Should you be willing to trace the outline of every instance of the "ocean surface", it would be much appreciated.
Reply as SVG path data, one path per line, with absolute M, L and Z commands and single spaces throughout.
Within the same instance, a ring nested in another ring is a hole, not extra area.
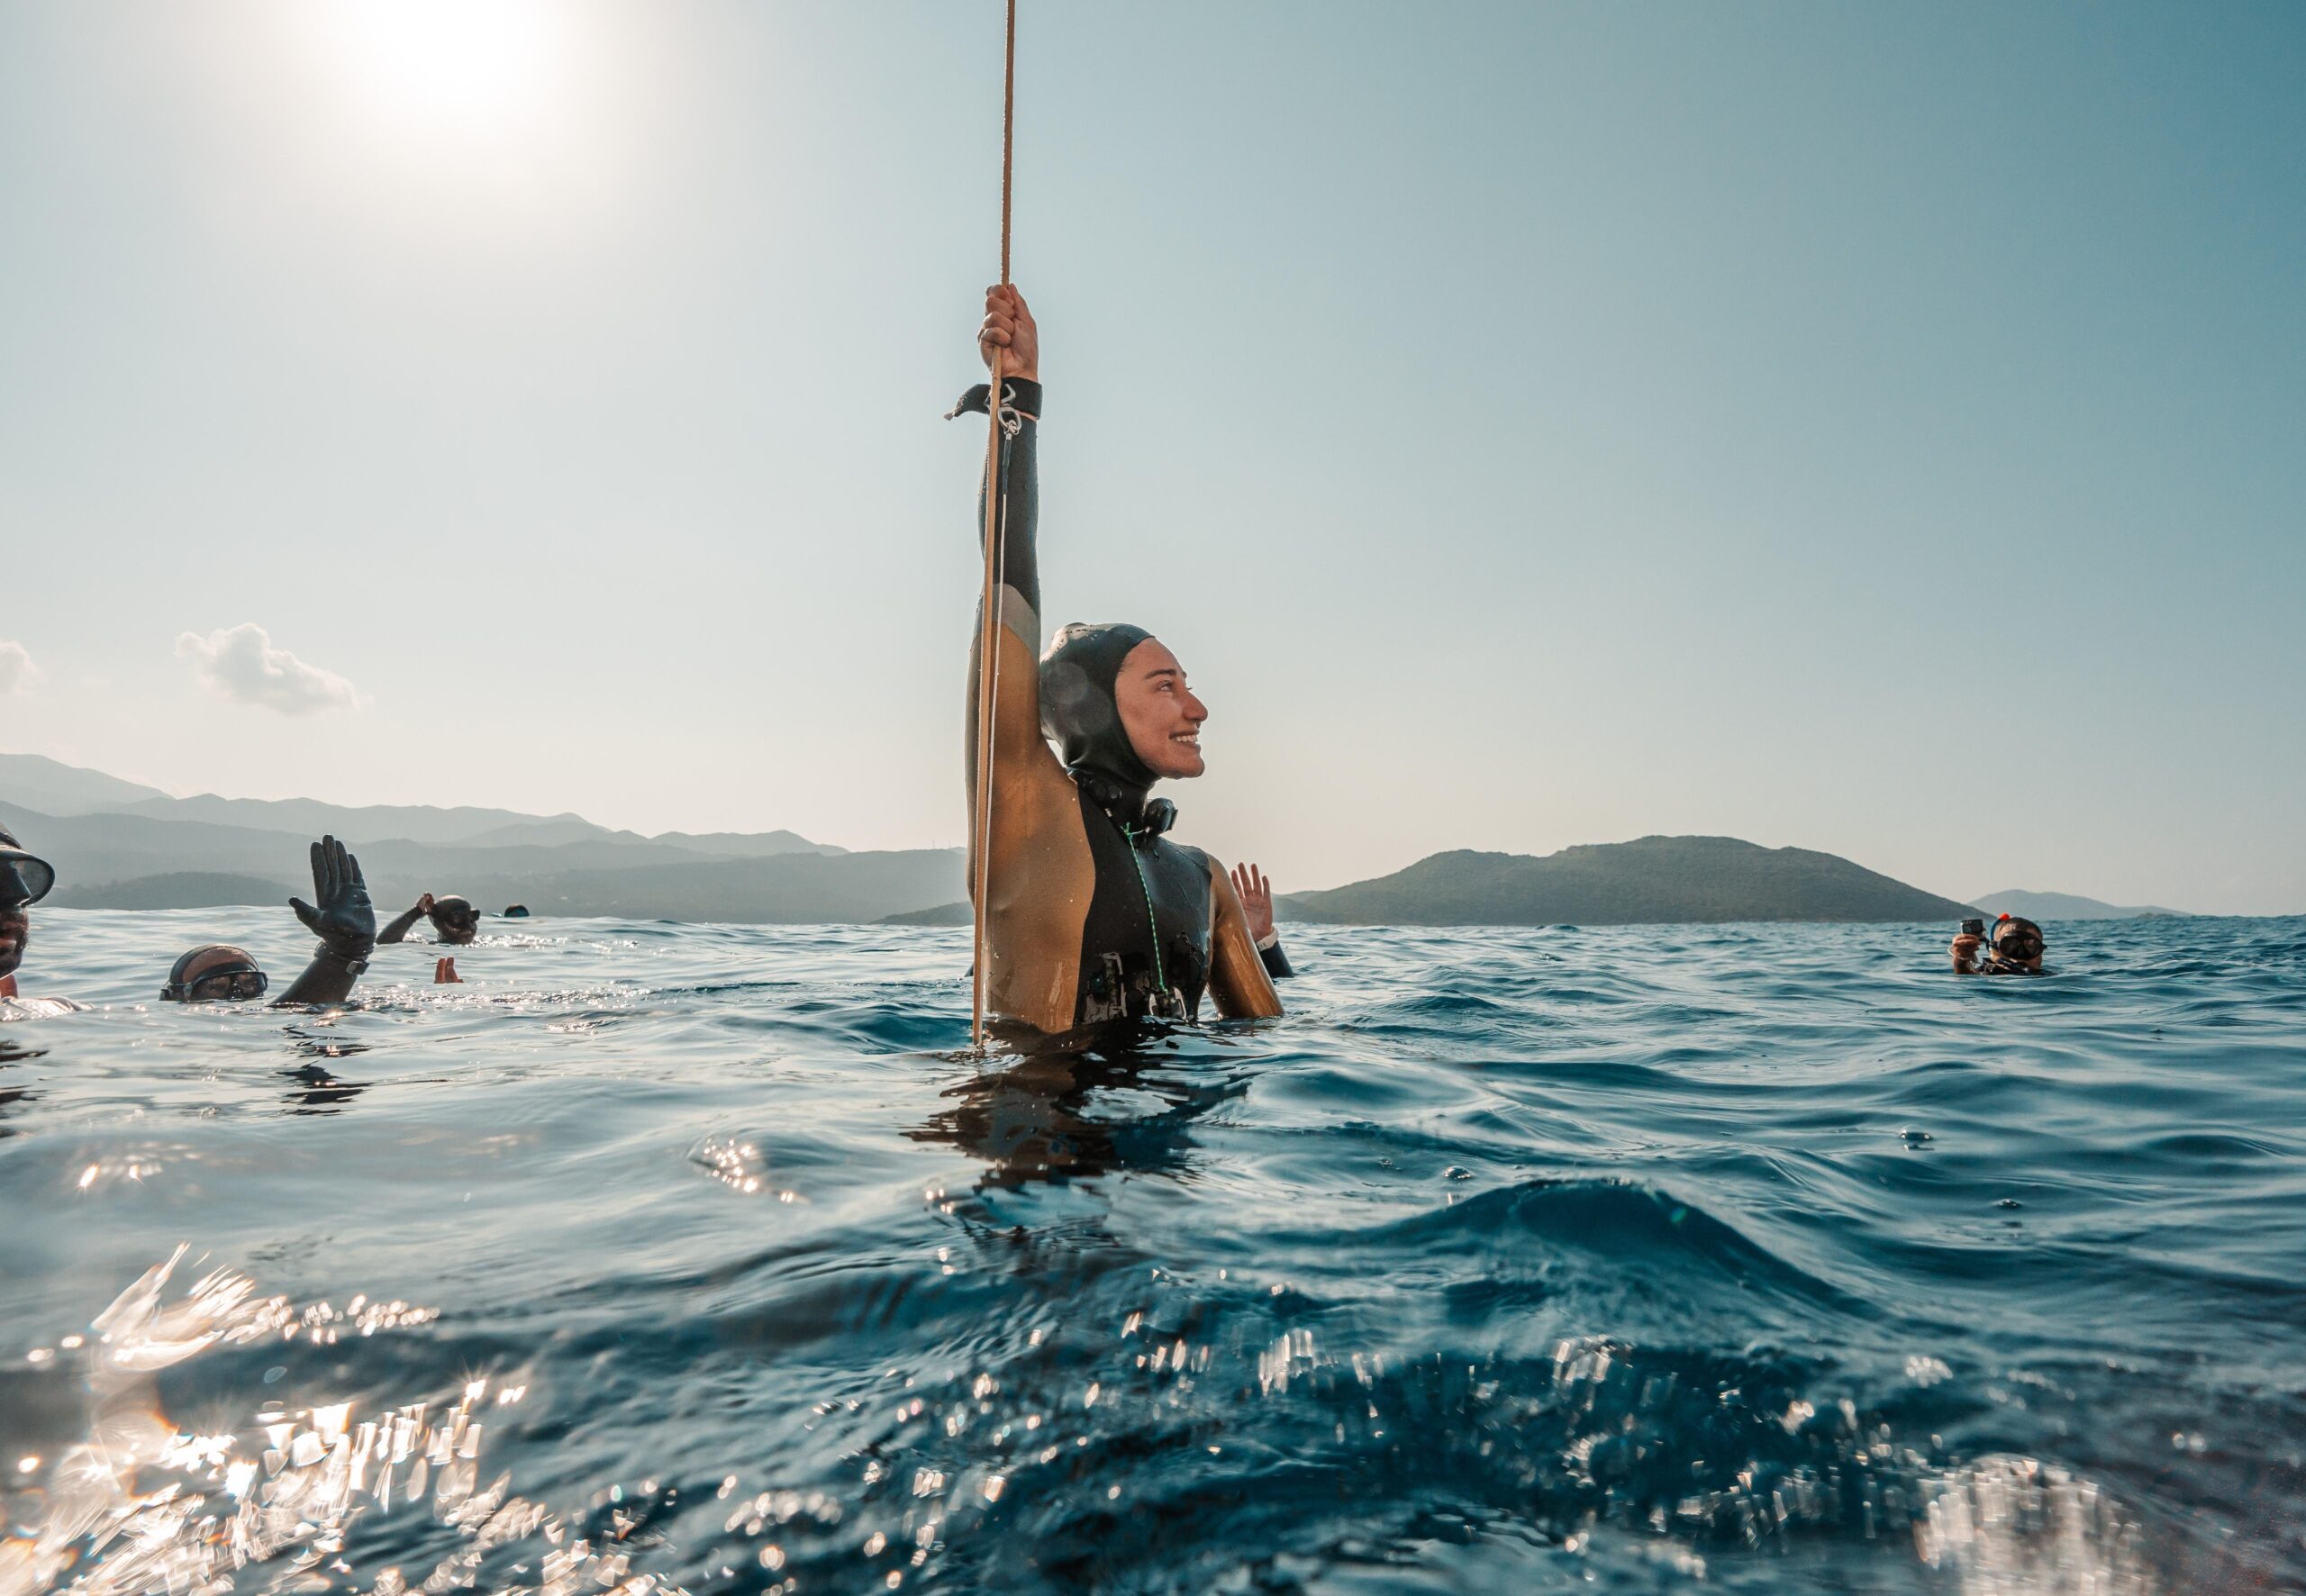
M 1082 1591 L 2252 1591 L 2306 1586 L 2306 920 L 2051 924 L 2049 977 L 1957 980 L 1944 968 L 1948 926 L 1292 930 L 1286 1020 L 1180 1030 L 1070 1056 L 968 1055 L 966 931 L 495 920 L 438 988 L 429 946 L 382 949 L 354 1008 L 324 1016 L 155 1002 L 174 954 L 210 938 L 252 946 L 284 986 L 310 945 L 286 911 L 34 912 L 23 990 L 91 1006 L 0 1031 L 0 1592 L 232 1592 Z

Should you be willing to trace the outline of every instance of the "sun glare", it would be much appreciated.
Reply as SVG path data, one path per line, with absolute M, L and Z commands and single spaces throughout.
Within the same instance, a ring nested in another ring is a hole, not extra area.
M 519 135 L 549 120 L 565 95 L 570 69 L 572 8 L 558 0 L 316 0 L 306 15 L 322 28 L 322 40 L 344 73 L 349 89 L 402 135 L 471 141 Z

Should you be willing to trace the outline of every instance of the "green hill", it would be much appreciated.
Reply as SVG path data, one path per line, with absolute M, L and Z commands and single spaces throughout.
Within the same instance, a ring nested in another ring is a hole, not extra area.
M 1459 850 L 1431 856 L 1391 875 L 1328 890 L 1286 895 L 1279 904 L 1284 918 L 1315 923 L 1450 925 L 1703 923 L 1752 920 L 1899 921 L 1959 919 L 1973 911 L 1961 903 L 1921 891 L 1830 854 L 1792 848 L 1771 849 L 1730 838 L 1651 837 L 1624 843 L 1573 847 L 1543 857 Z

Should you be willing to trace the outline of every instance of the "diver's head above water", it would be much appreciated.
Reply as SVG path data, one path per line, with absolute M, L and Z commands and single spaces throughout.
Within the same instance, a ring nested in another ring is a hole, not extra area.
M 1992 934 L 1992 947 L 1994 957 L 2004 965 L 2032 972 L 2040 972 L 2047 942 L 2038 925 L 2030 920 L 2003 913 L 1999 918 Z
M 476 907 L 462 895 L 449 894 L 432 899 L 427 911 L 439 939 L 445 944 L 469 945 L 476 938 L 480 916 Z
M 268 979 L 247 950 L 233 945 L 209 944 L 188 950 L 177 960 L 159 995 L 164 1001 L 192 1002 L 253 1000 L 268 989 Z
M 1064 626 L 1043 656 L 1040 668 L 1043 730 L 1076 780 L 1103 782 L 1140 800 L 1157 780 L 1198 777 L 1206 769 L 1198 738 L 1209 712 L 1190 689 L 1184 668 L 1167 647 L 1142 629 L 1123 623 L 1076 624 Z
M 53 885 L 56 875 L 50 865 L 24 850 L 12 833 L 0 828 L 0 981 L 11 976 L 18 966 L 29 938 L 28 906 L 42 898 Z

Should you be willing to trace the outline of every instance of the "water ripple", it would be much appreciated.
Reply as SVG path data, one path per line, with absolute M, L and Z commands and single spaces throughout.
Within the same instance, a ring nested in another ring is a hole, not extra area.
M 952 931 L 538 921 L 460 953 L 464 987 L 432 988 L 424 949 L 386 949 L 357 1002 L 325 1016 L 152 1004 L 148 993 L 177 946 L 222 937 L 286 969 L 303 949 L 284 915 L 43 913 L 27 991 L 69 993 L 89 1011 L 10 1027 L 0 1049 L 0 1203 L 32 1220 L 0 1228 L 0 1596 L 342 1591 L 369 1596 L 864 1591 L 1522 1591 L 1582 1588 L 2102 1593 L 2306 1587 L 2306 1410 L 2294 1225 L 2306 1165 L 2306 921 L 2155 922 L 2054 928 L 2053 977 L 1962 983 L 1941 974 L 1943 927 L 1294 931 L 1290 1018 L 979 1059 L 965 1053 L 967 939 Z

